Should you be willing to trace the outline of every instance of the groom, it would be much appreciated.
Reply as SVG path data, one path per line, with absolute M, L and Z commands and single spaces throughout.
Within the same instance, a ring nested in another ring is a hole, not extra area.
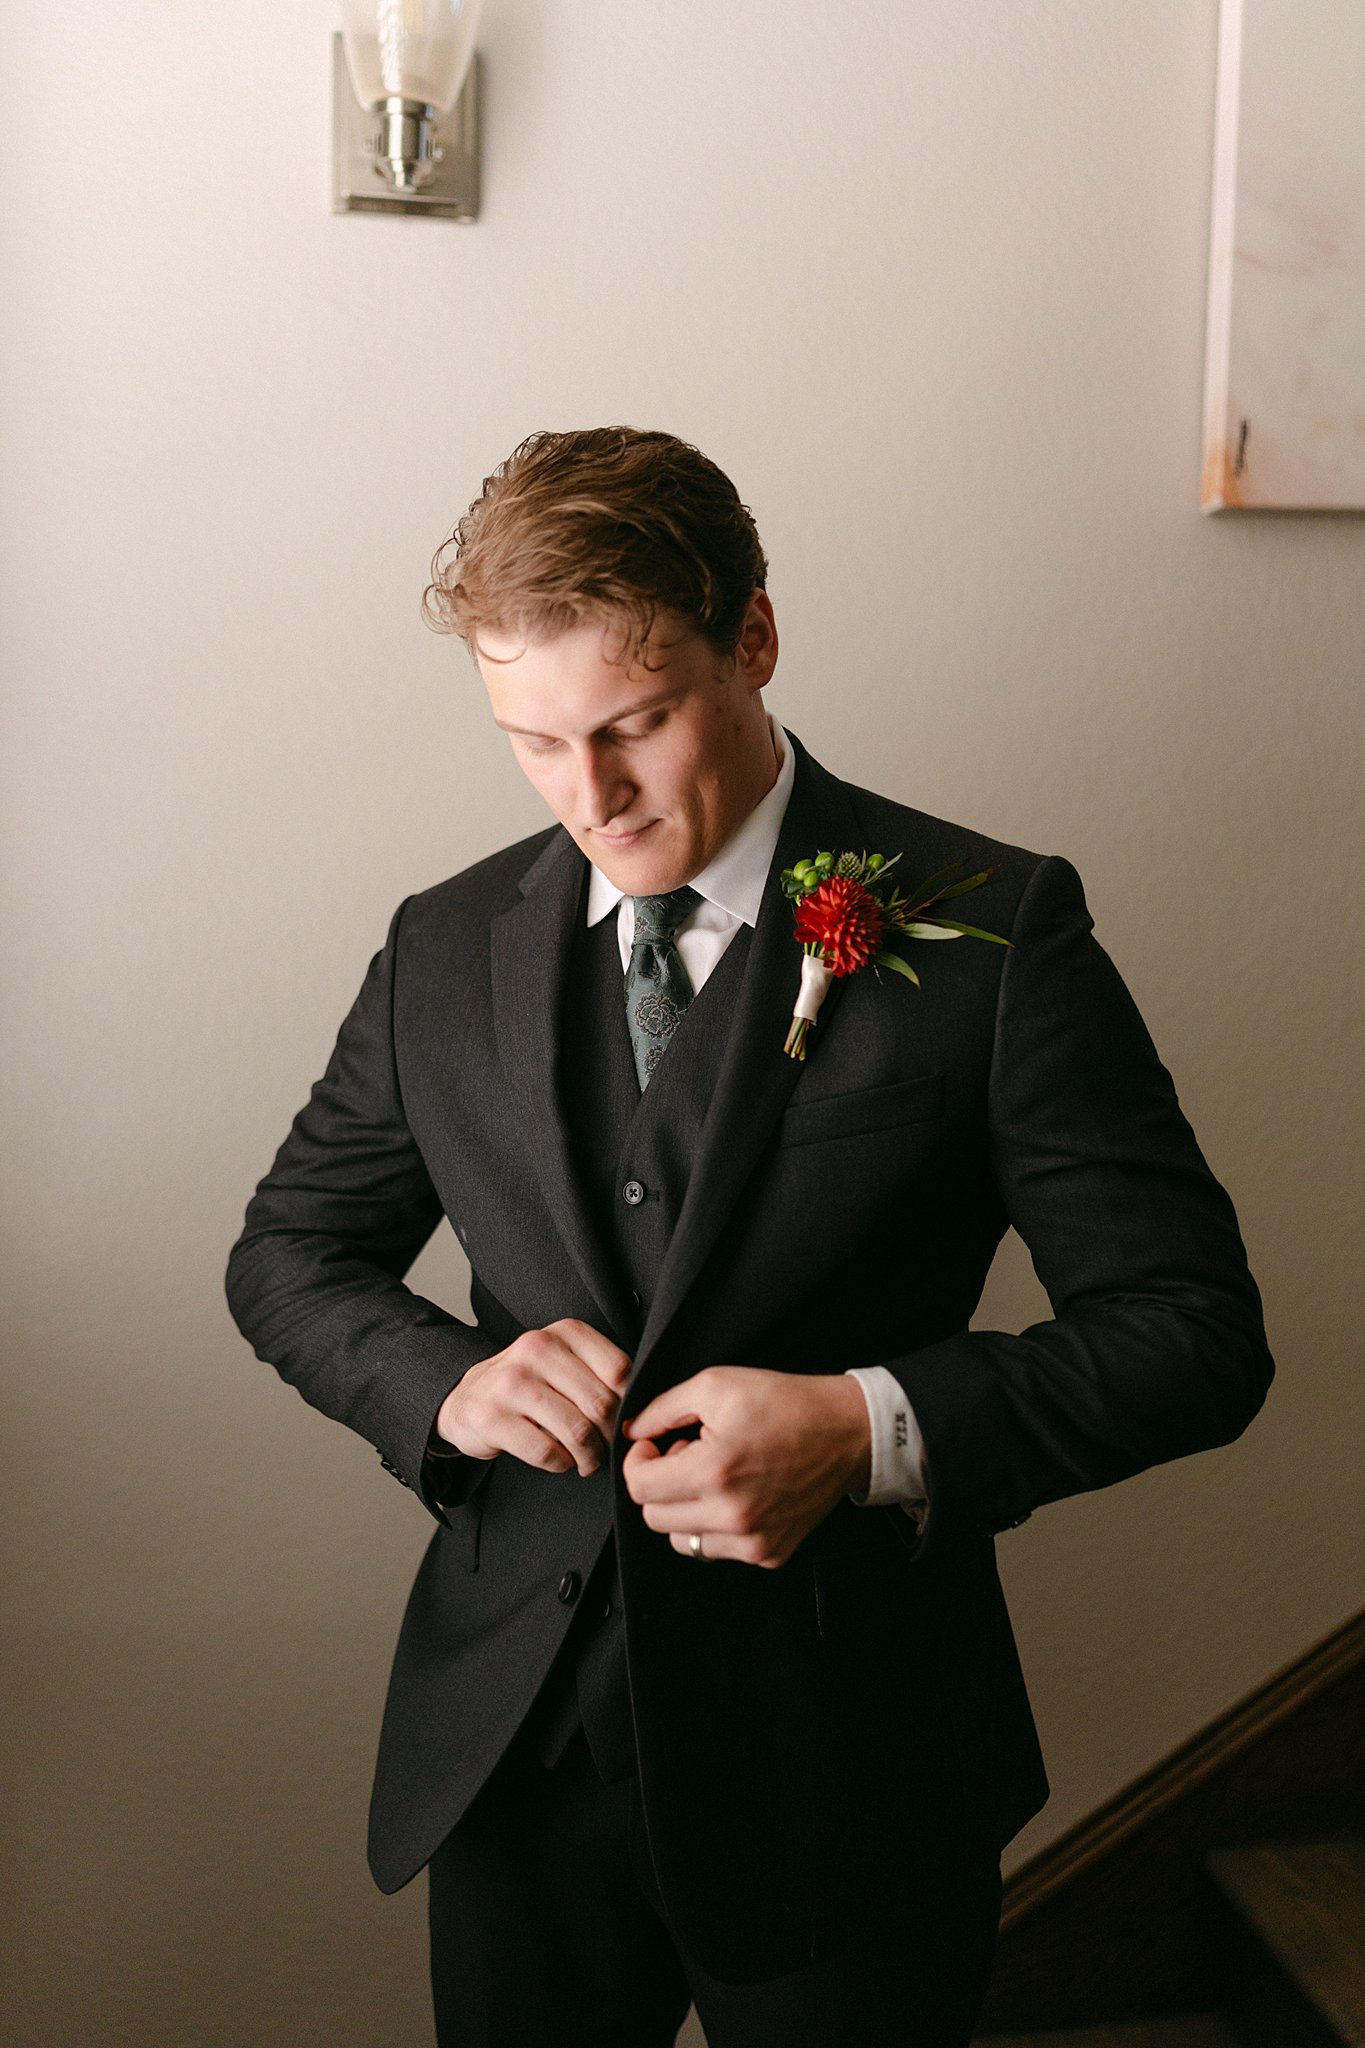
M 412 1590 L 394 1661 L 371 1808 L 370 1868 L 386 1893 L 429 1866 L 432 1980 L 441 2048 L 520 2042 L 663 2048 L 695 2001 L 711 2048 L 967 2043 L 999 1923 L 1000 1853 L 1048 1791 L 997 1572 L 993 1538 L 1044 1504 L 1236 1437 L 1259 1409 L 1274 1369 L 1232 1204 L 1206 1164 L 1131 996 L 1097 940 L 1075 868 L 839 780 L 764 708 L 779 645 L 757 530 L 725 475 L 668 434 L 614 428 L 532 436 L 492 475 L 436 562 L 427 615 L 467 641 L 515 758 L 559 823 L 400 903 L 326 1067 L 251 1202 L 227 1271 L 231 1311 L 253 1347 L 315 1406 L 363 1434 L 438 1523 Z M 936 907 L 1008 942 L 894 943 L 922 985 L 871 964 L 833 979 L 800 1061 L 784 1052 L 803 960 L 781 874 L 823 851 L 896 857 L 899 886 L 986 873 L 976 892 Z M 1012 1224 L 1028 1246 L 1054 1314 L 1019 1334 L 968 1329 L 999 1241 Z M 472 1322 L 411 1292 L 403 1276 L 444 1215 L 470 1259 Z

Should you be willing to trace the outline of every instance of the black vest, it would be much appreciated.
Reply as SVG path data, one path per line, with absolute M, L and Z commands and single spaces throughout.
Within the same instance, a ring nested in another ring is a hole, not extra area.
M 640 1089 L 625 1016 L 624 987 L 615 910 L 588 929 L 584 880 L 559 1027 L 562 1089 L 574 1163 L 593 1229 L 613 1259 L 642 1325 L 687 1186 L 697 1139 L 709 1103 L 753 932 L 742 925 L 688 1008 L 646 1090 Z M 579 1598 L 579 1609 L 527 1718 L 528 1737 L 547 1768 L 557 1762 L 581 1721 L 598 1774 L 610 1783 L 637 1770 L 615 1540 L 611 1534 Z

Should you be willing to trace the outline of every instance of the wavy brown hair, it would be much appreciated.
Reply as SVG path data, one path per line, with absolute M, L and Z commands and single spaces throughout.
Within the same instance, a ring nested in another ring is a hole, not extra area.
M 662 431 L 610 427 L 531 434 L 484 481 L 481 492 L 435 555 L 421 609 L 433 630 L 457 635 L 476 654 L 480 628 L 544 639 L 597 616 L 622 635 L 615 659 L 642 662 L 658 614 L 675 613 L 725 656 L 734 653 L 751 593 L 766 586 L 767 562 L 751 513 L 724 472 L 692 445 Z

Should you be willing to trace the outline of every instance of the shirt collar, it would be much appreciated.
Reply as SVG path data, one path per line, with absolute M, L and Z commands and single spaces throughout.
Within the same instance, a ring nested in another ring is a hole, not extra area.
M 690 878 L 692 888 L 705 900 L 749 926 L 755 925 L 780 829 L 794 781 L 795 755 L 788 734 L 769 713 L 768 725 L 781 758 L 776 782 L 702 871 Z M 591 864 L 586 923 L 593 926 L 620 903 L 623 893 L 595 864 Z

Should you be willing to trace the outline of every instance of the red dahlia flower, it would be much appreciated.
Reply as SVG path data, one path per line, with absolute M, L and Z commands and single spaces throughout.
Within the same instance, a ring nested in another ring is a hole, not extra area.
M 830 876 L 800 900 L 795 909 L 795 935 L 803 945 L 816 945 L 833 974 L 841 977 L 862 969 L 879 953 L 888 922 L 879 900 L 861 883 L 847 876 Z

